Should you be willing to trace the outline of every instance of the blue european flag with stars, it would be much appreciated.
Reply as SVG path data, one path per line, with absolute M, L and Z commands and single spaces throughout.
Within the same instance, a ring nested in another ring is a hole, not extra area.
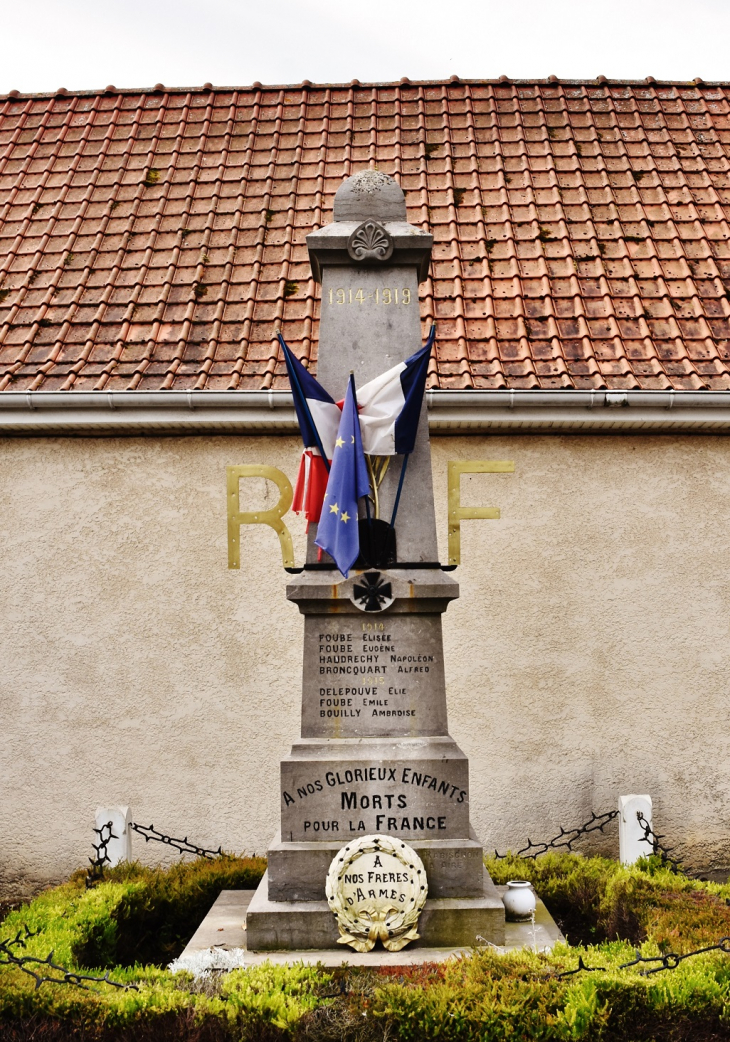
M 358 500 L 370 492 L 369 476 L 363 451 L 354 380 L 351 374 L 345 398 L 315 543 L 332 557 L 341 573 L 346 577 L 359 555 L 360 548 L 358 522 Z

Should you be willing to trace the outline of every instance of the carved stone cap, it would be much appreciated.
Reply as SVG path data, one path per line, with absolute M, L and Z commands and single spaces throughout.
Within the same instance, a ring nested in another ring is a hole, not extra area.
M 367 222 L 345 221 L 336 221 L 308 234 L 306 238 L 314 280 L 321 283 L 323 264 L 349 267 L 369 262 L 367 258 L 358 259 L 352 256 L 348 247 L 354 246 L 350 239 L 362 224 L 381 224 L 369 218 Z M 433 235 L 403 221 L 392 221 L 382 226 L 393 244 L 393 252 L 389 255 L 389 263 L 396 266 L 413 265 L 417 267 L 419 281 L 426 280 L 433 241 Z M 382 262 L 388 259 L 383 256 L 377 259 Z
M 415 266 L 420 283 L 427 277 L 433 239 L 431 234 L 407 223 L 405 199 L 402 189 L 393 177 L 376 170 L 363 170 L 344 181 L 335 195 L 333 222 L 307 235 L 306 239 L 314 280 L 321 283 L 323 265 L 352 267 L 361 264 L 388 263 L 393 267 Z
M 459 597 L 459 583 L 440 569 L 412 569 L 385 570 L 375 573 L 371 570 L 365 573 L 352 571 L 348 579 L 344 579 L 337 570 L 306 571 L 287 585 L 287 599 L 298 604 L 301 614 L 337 613 L 365 611 L 361 587 L 367 585 L 364 574 L 379 575 L 375 585 L 387 595 L 378 607 L 385 614 L 440 614 L 446 611 L 449 602 Z M 387 591 L 382 588 L 387 585 Z
M 390 221 L 403 222 L 407 221 L 405 197 L 399 184 L 393 177 L 376 170 L 364 170 L 346 179 L 337 191 L 334 201 L 334 222 L 355 221 L 360 222 L 371 219 L 381 222 Z

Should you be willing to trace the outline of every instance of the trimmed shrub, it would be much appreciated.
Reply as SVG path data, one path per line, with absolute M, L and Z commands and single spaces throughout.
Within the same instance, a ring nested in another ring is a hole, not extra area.
M 129 966 L 144 964 L 166 965 L 182 951 L 220 892 L 225 889 L 256 889 L 266 868 L 266 859 L 225 856 L 213 860 L 203 859 L 178 864 L 168 869 L 150 869 L 135 863 L 124 864 L 106 872 L 107 881 L 125 885 L 124 893 L 114 910 L 111 923 L 98 923 L 74 952 L 79 965 L 107 967 L 115 965 Z
M 486 858 L 487 867 L 496 884 L 517 878 L 528 879 L 545 902 L 569 943 L 592 944 L 619 939 L 638 944 L 650 937 L 663 946 L 679 953 L 716 941 L 719 937 L 730 934 L 730 886 L 705 883 L 670 871 L 655 857 L 643 859 L 630 869 L 606 858 L 551 853 L 534 860 L 516 858 L 510 855 L 503 859 Z
M 404 967 L 343 967 L 329 973 L 317 966 L 267 964 L 197 980 L 183 972 L 174 974 L 158 965 L 176 956 L 220 890 L 255 886 L 265 866 L 262 859 L 225 858 L 182 864 L 165 871 L 126 865 L 109 873 L 109 879 L 87 891 L 83 872 L 10 914 L 0 928 L 0 941 L 21 933 L 26 947 L 15 951 L 43 959 L 53 950 L 55 962 L 71 970 L 86 966 L 97 976 L 107 969 L 112 980 L 135 986 L 127 991 L 92 982 L 88 992 L 72 985 L 43 983 L 39 988 L 19 968 L 0 964 L 0 1038 L 5 1042 L 168 1042 L 423 1042 L 440 1039 L 462 1042 L 581 1042 L 730 1042 L 730 956 L 718 951 L 690 957 L 674 969 L 642 976 L 647 964 L 621 969 L 635 958 L 636 945 L 646 959 L 666 951 L 689 952 L 730 935 L 730 888 L 673 875 L 652 858 L 629 869 L 605 859 L 552 854 L 531 862 L 514 858 L 488 862 L 496 882 L 528 877 L 573 938 L 581 931 L 596 943 L 560 946 L 545 955 L 525 949 L 506 955 L 485 948 L 446 963 Z M 560 975 L 576 969 L 580 958 L 588 969 L 569 976 Z

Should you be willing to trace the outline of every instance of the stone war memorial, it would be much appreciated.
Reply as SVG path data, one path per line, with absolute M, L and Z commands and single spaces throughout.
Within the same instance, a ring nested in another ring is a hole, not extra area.
M 268 870 L 249 906 L 246 919 L 247 947 L 254 951 L 333 949 L 338 943 L 369 952 L 379 940 L 394 951 L 408 944 L 432 948 L 504 943 L 504 904 L 483 865 L 483 846 L 470 825 L 468 759 L 449 735 L 441 615 L 459 594 L 457 583 L 438 559 L 428 428 L 421 392 L 418 415 L 410 418 L 416 433 L 411 454 L 369 457 L 370 495 L 360 499 L 358 520 L 326 494 L 319 526 L 310 523 L 306 564 L 292 575 L 286 594 L 304 616 L 301 736 L 281 763 L 280 825 L 268 848 Z M 404 193 L 392 176 L 370 169 L 344 180 L 334 200 L 334 222 L 307 236 L 313 274 L 321 284 L 321 318 L 317 378 L 335 402 L 343 398 L 349 383 L 356 393 L 422 349 L 418 288 L 429 268 L 433 236 L 407 223 Z M 337 535 L 357 520 L 360 554 L 346 578 L 317 542 L 326 523 Z M 334 456 L 349 445 L 340 426 Z M 317 417 L 330 404 L 314 401 L 311 416 Z M 379 423 L 377 401 L 370 411 Z
M 464 79 L 436 81 L 133 88 L 0 95 L 0 418 L 5 548 L 1 614 L 5 794 L 0 821 L 0 1042 L 274 1042 L 417 1042 L 421 1039 L 730 1040 L 730 772 L 723 752 L 730 659 L 726 533 L 730 514 L 730 83 Z

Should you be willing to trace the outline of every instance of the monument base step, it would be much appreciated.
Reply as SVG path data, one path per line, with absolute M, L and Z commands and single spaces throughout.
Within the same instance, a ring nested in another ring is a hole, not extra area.
M 242 966 L 254 966 L 266 962 L 281 964 L 300 963 L 336 967 L 344 964 L 354 966 L 403 966 L 434 962 L 469 953 L 471 946 L 430 948 L 426 947 L 414 948 L 410 945 L 399 952 L 391 952 L 379 947 L 368 953 L 357 953 L 344 944 L 314 951 L 308 948 L 288 951 L 252 951 L 247 938 L 246 921 L 248 907 L 255 894 L 254 890 L 223 890 L 177 961 L 180 966 L 197 973 L 206 959 L 215 966 L 217 952 L 237 953 Z M 565 938 L 538 896 L 534 923 L 506 923 L 504 944 L 497 947 L 501 954 L 526 947 L 536 951 L 548 951 Z M 502 886 L 497 888 L 500 895 L 507 889 Z
M 268 897 L 272 902 L 301 901 L 324 901 L 327 872 L 333 859 L 343 845 L 341 840 L 326 842 L 283 842 L 278 832 L 267 852 L 268 868 Z M 410 844 L 424 863 L 427 874 L 430 896 L 436 898 L 482 897 L 483 889 L 483 848 L 472 828 L 470 839 L 432 840 L 414 840 Z
M 268 896 L 268 871 L 264 876 L 248 908 L 246 919 L 247 948 L 257 951 L 287 951 L 299 949 L 321 949 L 346 948 L 337 944 L 340 935 L 336 920 L 326 901 L 299 901 L 287 902 L 271 901 Z M 476 897 L 428 899 L 419 920 L 419 939 L 408 948 L 452 948 L 477 946 L 486 942 L 502 947 L 505 939 L 505 915 L 502 900 L 488 873 L 484 869 L 482 894 Z

